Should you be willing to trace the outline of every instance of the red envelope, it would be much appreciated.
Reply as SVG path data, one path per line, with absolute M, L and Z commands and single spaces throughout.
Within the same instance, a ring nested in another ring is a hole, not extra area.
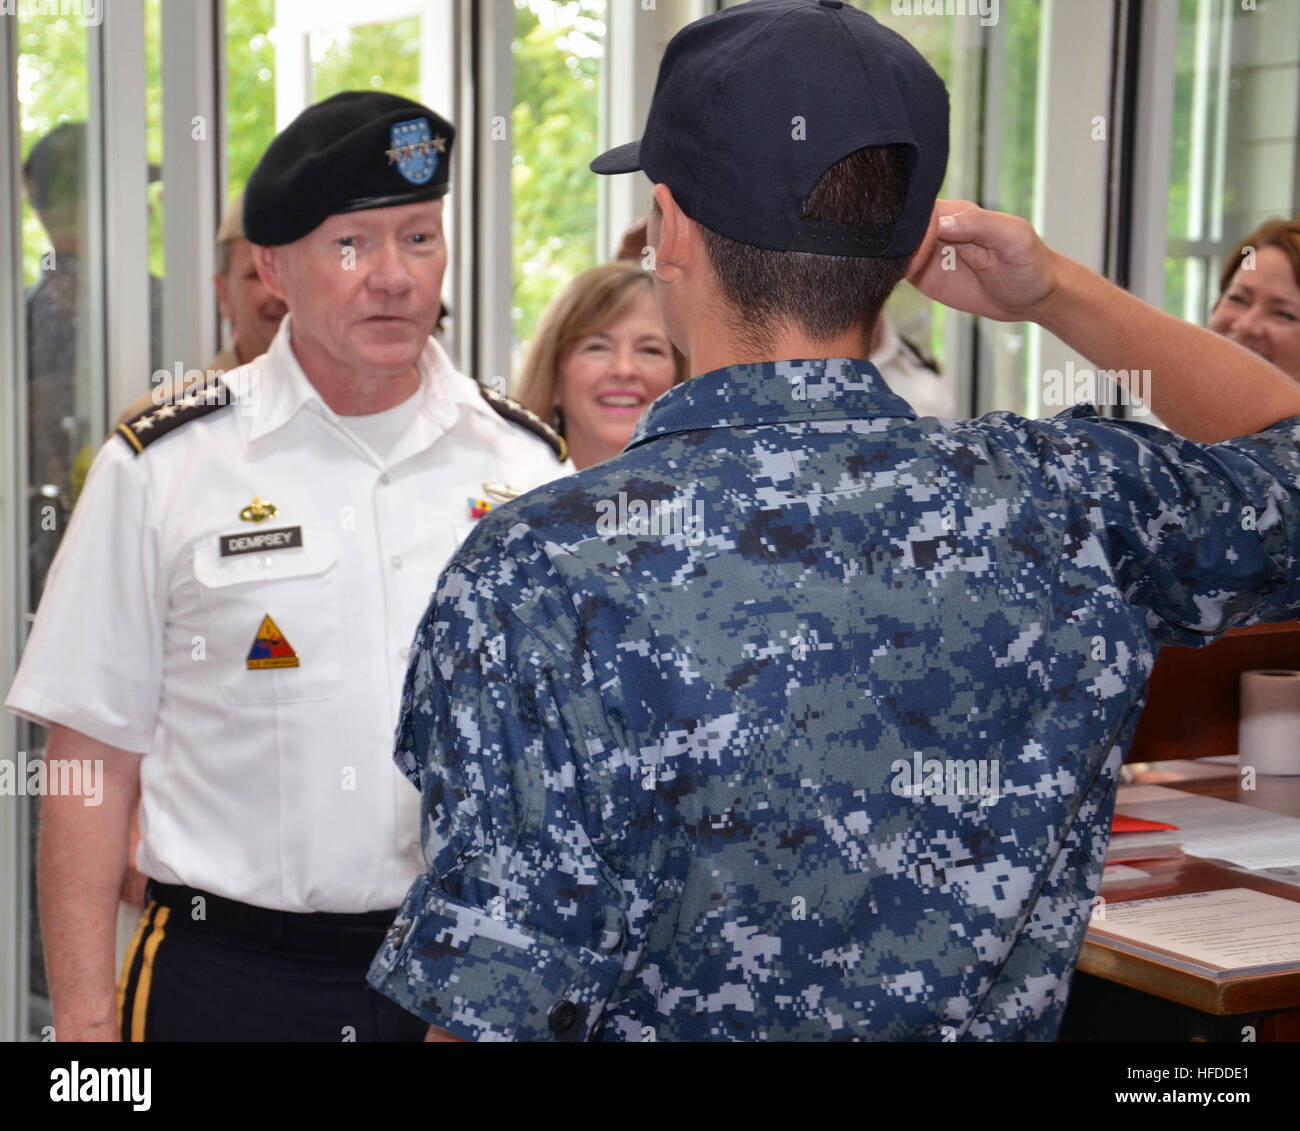
M 1139 818 L 1124 816 L 1116 812 L 1113 816 L 1111 833 L 1147 832 L 1165 830 L 1177 830 L 1178 826 L 1172 824 Z

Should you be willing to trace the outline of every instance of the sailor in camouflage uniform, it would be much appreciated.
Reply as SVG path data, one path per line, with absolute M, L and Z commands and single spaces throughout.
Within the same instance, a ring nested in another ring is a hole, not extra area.
M 657 400 L 620 457 L 534 491 L 487 517 L 450 562 L 419 631 L 406 685 L 395 759 L 423 794 L 425 863 L 371 969 L 370 983 L 453 1038 L 493 1040 L 1053 1039 L 1099 882 L 1120 763 L 1160 644 L 1205 644 L 1231 625 L 1294 616 L 1300 608 L 1300 392 L 1263 362 L 1148 308 L 1041 245 L 1022 221 L 934 201 L 946 158 L 946 100 L 937 76 L 900 40 L 848 6 L 755 0 L 689 26 L 668 47 L 643 141 L 597 159 L 597 172 L 643 168 L 657 184 L 650 233 L 666 325 L 698 374 Z M 1140 423 L 1104 420 L 1088 405 L 1039 422 L 999 412 L 973 422 L 919 418 L 864 359 L 873 309 L 853 355 L 747 362 L 715 319 L 701 229 L 763 249 L 836 239 L 846 258 L 916 256 L 916 282 L 928 294 L 987 317 L 1037 318 L 1100 364 L 1125 354 L 1172 385 L 1157 409 L 1205 440 L 1219 427 L 1259 433 L 1209 445 Z M 808 186 L 855 151 L 887 140 L 910 149 L 910 182 L 896 222 L 853 234 L 829 219 L 791 215 L 781 181 Z M 788 122 L 801 107 L 809 141 L 768 155 L 751 153 L 763 121 Z M 1185 364 L 1197 356 L 1238 394 L 1232 411 Z M 944 271 L 934 241 L 940 211 L 961 269 Z M 864 111 L 853 123 L 812 113 L 834 97 Z M 818 70 L 790 78 L 788 59 L 817 57 Z M 773 89 L 776 51 L 785 54 L 789 90 Z M 727 129 L 720 138 L 690 108 L 704 105 Z M 721 83 L 709 59 L 744 59 Z M 682 170 L 710 170 L 699 190 Z

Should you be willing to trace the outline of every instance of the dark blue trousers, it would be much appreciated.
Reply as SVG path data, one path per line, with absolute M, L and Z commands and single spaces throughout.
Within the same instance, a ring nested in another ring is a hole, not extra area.
M 151 884 L 147 904 L 125 960 L 118 988 L 118 1009 L 123 1041 L 265 1041 L 286 1042 L 421 1041 L 427 1024 L 372 990 L 364 980 L 371 957 L 382 941 L 384 916 L 302 916 L 251 908 L 206 895 L 208 916 L 197 920 L 187 913 L 192 892 Z M 286 940 L 275 927 L 277 916 L 287 916 L 290 938 Z M 338 920 L 364 920 L 365 928 L 337 927 Z M 303 925 L 312 928 L 304 940 L 296 931 Z M 316 929 L 319 918 L 330 921 L 323 932 Z

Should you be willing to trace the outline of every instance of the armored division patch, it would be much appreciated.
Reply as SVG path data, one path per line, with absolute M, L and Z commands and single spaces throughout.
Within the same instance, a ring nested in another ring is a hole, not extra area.
M 299 666 L 299 659 L 295 651 L 268 613 L 262 621 L 247 658 L 246 665 L 249 670 L 273 669 Z

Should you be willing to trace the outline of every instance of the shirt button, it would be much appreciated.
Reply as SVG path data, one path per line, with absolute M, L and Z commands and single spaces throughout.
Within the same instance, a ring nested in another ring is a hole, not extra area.
M 403 564 L 400 556 L 394 555 L 391 560 L 391 564 L 394 569 L 401 569 Z
M 551 1030 L 558 1036 L 563 1036 L 571 1031 L 578 1019 L 578 1009 L 573 1002 L 566 1000 L 561 1000 L 552 1007 L 548 1016 L 548 1023 Z
M 385 472 L 379 476 L 379 483 L 382 485 L 387 485 L 391 482 L 389 474 Z

